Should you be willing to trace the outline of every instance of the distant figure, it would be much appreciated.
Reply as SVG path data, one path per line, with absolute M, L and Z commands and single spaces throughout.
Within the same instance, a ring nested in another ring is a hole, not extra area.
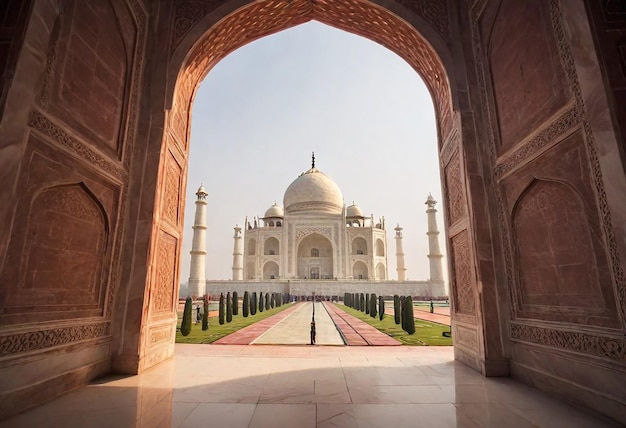
M 315 344 L 316 336 L 316 332 L 315 321 L 313 321 L 311 322 L 310 339 L 310 344 L 313 345 Z
M 432 299 L 430 302 L 430 313 L 434 313 L 434 305 Z
M 200 308 L 199 306 L 196 307 L 197 311 L 196 320 L 196 324 L 200 322 L 201 321 L 201 317 Z

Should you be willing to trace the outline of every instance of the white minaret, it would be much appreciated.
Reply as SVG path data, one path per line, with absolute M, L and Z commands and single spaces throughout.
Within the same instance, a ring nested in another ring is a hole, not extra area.
M 395 238 L 396 244 L 396 248 L 397 268 L 396 266 L 397 273 L 397 277 L 398 281 L 406 281 L 406 271 L 403 247 L 402 240 L 402 228 L 397 224 L 396 228 L 393 229 L 396 231 Z
M 195 218 L 193 228 L 193 234 L 190 269 L 190 275 L 188 283 L 188 292 L 190 296 L 195 297 L 204 296 L 206 289 L 206 275 L 205 270 L 206 248 L 206 210 L 207 204 L 206 197 L 208 196 L 202 184 L 196 193 L 197 197 L 196 203 Z
M 239 281 L 243 280 L 243 243 L 241 229 L 237 224 L 234 229 L 234 237 L 233 235 L 234 243 L 233 258 L 232 275 L 233 273 L 232 279 L 235 281 Z
M 425 203 L 428 207 L 426 211 L 428 220 L 428 229 L 427 233 L 429 242 L 429 252 L 428 256 L 430 267 L 430 281 L 443 282 L 443 273 L 442 260 L 443 256 L 440 251 L 439 240 L 439 233 L 437 225 L 436 216 L 437 211 L 435 208 L 436 202 L 430 193 Z

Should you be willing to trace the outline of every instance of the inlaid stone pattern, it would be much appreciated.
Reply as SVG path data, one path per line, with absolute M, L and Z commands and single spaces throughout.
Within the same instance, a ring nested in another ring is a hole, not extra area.
M 154 281 L 152 290 L 153 296 L 153 302 L 152 307 L 155 312 L 163 312 L 172 310 L 175 286 L 176 272 L 175 265 L 177 258 L 177 239 L 164 231 L 160 231 L 159 234 L 156 259 L 157 263 Z
M 455 302 L 455 308 L 456 312 L 469 315 L 475 315 L 476 309 L 476 304 L 473 287 L 471 282 L 470 267 L 471 265 L 468 232 L 465 230 L 453 237 L 451 241 L 454 278 L 454 287 L 450 288 L 454 290 Z
M 317 233 L 330 239 L 332 234 L 332 229 L 329 227 L 309 227 L 305 228 L 296 228 L 296 242 L 303 238 L 307 236 L 312 234 Z
M 398 0 L 399 3 L 415 12 L 431 24 L 442 37 L 447 38 L 449 30 L 448 5 L 447 1 L 435 0 Z

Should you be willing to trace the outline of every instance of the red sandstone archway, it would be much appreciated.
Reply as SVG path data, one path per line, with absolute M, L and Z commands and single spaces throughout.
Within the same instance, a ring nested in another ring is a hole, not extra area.
M 457 267 L 450 274 L 456 357 L 486 374 L 499 375 L 509 373 L 500 335 L 500 318 L 497 313 L 494 271 L 489 269 L 482 278 L 484 300 L 491 301 L 495 316 L 488 317 L 488 325 L 484 321 L 477 286 L 477 255 L 474 246 L 478 241 L 472 225 L 482 222 L 482 230 L 488 230 L 487 215 L 470 220 L 468 187 L 471 177 L 466 170 L 467 157 L 474 157 L 473 169 L 481 166 L 477 153 L 464 151 L 465 140 L 478 141 L 469 110 L 466 114 L 467 122 L 461 127 L 462 111 L 458 106 L 470 104 L 458 98 L 467 96 L 467 81 L 457 81 L 457 69 L 463 71 L 467 64 L 457 65 L 452 60 L 453 56 L 444 37 L 449 18 L 447 8 L 430 5 L 424 10 L 409 9 L 396 2 L 386 2 L 384 7 L 365 0 L 334 1 L 284 0 L 270 0 L 251 3 L 231 2 L 204 14 L 202 18 L 182 20 L 174 24 L 170 61 L 162 72 L 165 76 L 166 112 L 153 110 L 155 122 L 163 121 L 164 129 L 154 128 L 150 144 L 157 150 L 157 136 L 161 137 L 158 143 L 159 160 L 149 166 L 158 180 L 154 211 L 164 214 L 151 224 L 152 243 L 148 256 L 151 266 L 160 265 L 163 257 L 179 258 L 182 234 L 182 217 L 167 218 L 167 206 L 177 203 L 180 208 L 185 191 L 191 108 L 198 85 L 215 64 L 230 52 L 258 38 L 313 20 L 371 39 L 396 53 L 421 75 L 432 96 L 436 112 L 444 202 L 449 215 L 446 226 L 454 226 L 454 234 L 449 243 L 452 263 Z M 148 334 L 139 335 L 139 367 L 147 367 L 173 354 L 173 336 L 162 335 L 155 339 Z M 176 314 L 158 315 L 151 309 L 152 303 L 148 301 L 143 305 L 149 307 L 142 317 L 142 331 L 170 330 Z M 161 293 L 171 284 L 165 284 L 155 275 L 149 275 L 147 287 L 151 296 Z M 491 262 L 491 236 L 485 233 L 480 246 L 482 259 Z M 166 252 L 162 250 L 164 235 L 173 238 L 178 244 Z M 472 308 L 461 313 L 454 313 L 457 297 L 461 295 L 464 302 L 460 307 Z M 124 366 L 115 364 L 116 359 L 123 362 L 124 348 L 113 358 L 116 370 L 125 371 Z M 191 16 L 188 10 L 174 10 L 174 16 Z M 476 171 L 473 176 L 477 188 L 484 185 Z M 487 329 L 491 330 L 489 348 L 484 343 Z M 115 338 L 125 344 L 125 338 Z M 162 85 L 164 81 L 158 80 L 155 84 Z

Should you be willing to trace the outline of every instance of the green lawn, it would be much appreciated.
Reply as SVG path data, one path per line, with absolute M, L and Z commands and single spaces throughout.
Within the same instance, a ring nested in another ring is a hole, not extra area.
M 285 305 L 261 312 L 257 311 L 255 315 L 250 315 L 244 318 L 242 314 L 242 309 L 239 307 L 239 314 L 233 317 L 232 322 L 228 323 L 226 322 L 222 325 L 219 324 L 218 317 L 209 317 L 209 329 L 206 331 L 201 331 L 202 323 L 192 324 L 191 333 L 187 336 L 183 336 L 180 332 L 180 328 L 182 317 L 182 312 L 178 314 L 176 339 L 176 343 L 201 343 L 206 344 L 211 343 L 240 329 L 278 313 L 290 307 L 290 304 L 283 304 Z M 192 315 L 195 317 L 195 313 Z
M 450 327 L 443 325 L 424 321 L 416 319 L 415 322 L 416 332 L 412 335 L 407 334 L 400 326 L 395 324 L 393 315 L 386 314 L 381 322 L 378 317 L 373 318 L 363 312 L 358 311 L 341 304 L 336 304 L 337 307 L 354 316 L 359 319 L 364 321 L 386 334 L 392 337 L 405 345 L 422 346 L 452 346 L 452 339 L 442 335 L 443 331 L 448 332 Z

